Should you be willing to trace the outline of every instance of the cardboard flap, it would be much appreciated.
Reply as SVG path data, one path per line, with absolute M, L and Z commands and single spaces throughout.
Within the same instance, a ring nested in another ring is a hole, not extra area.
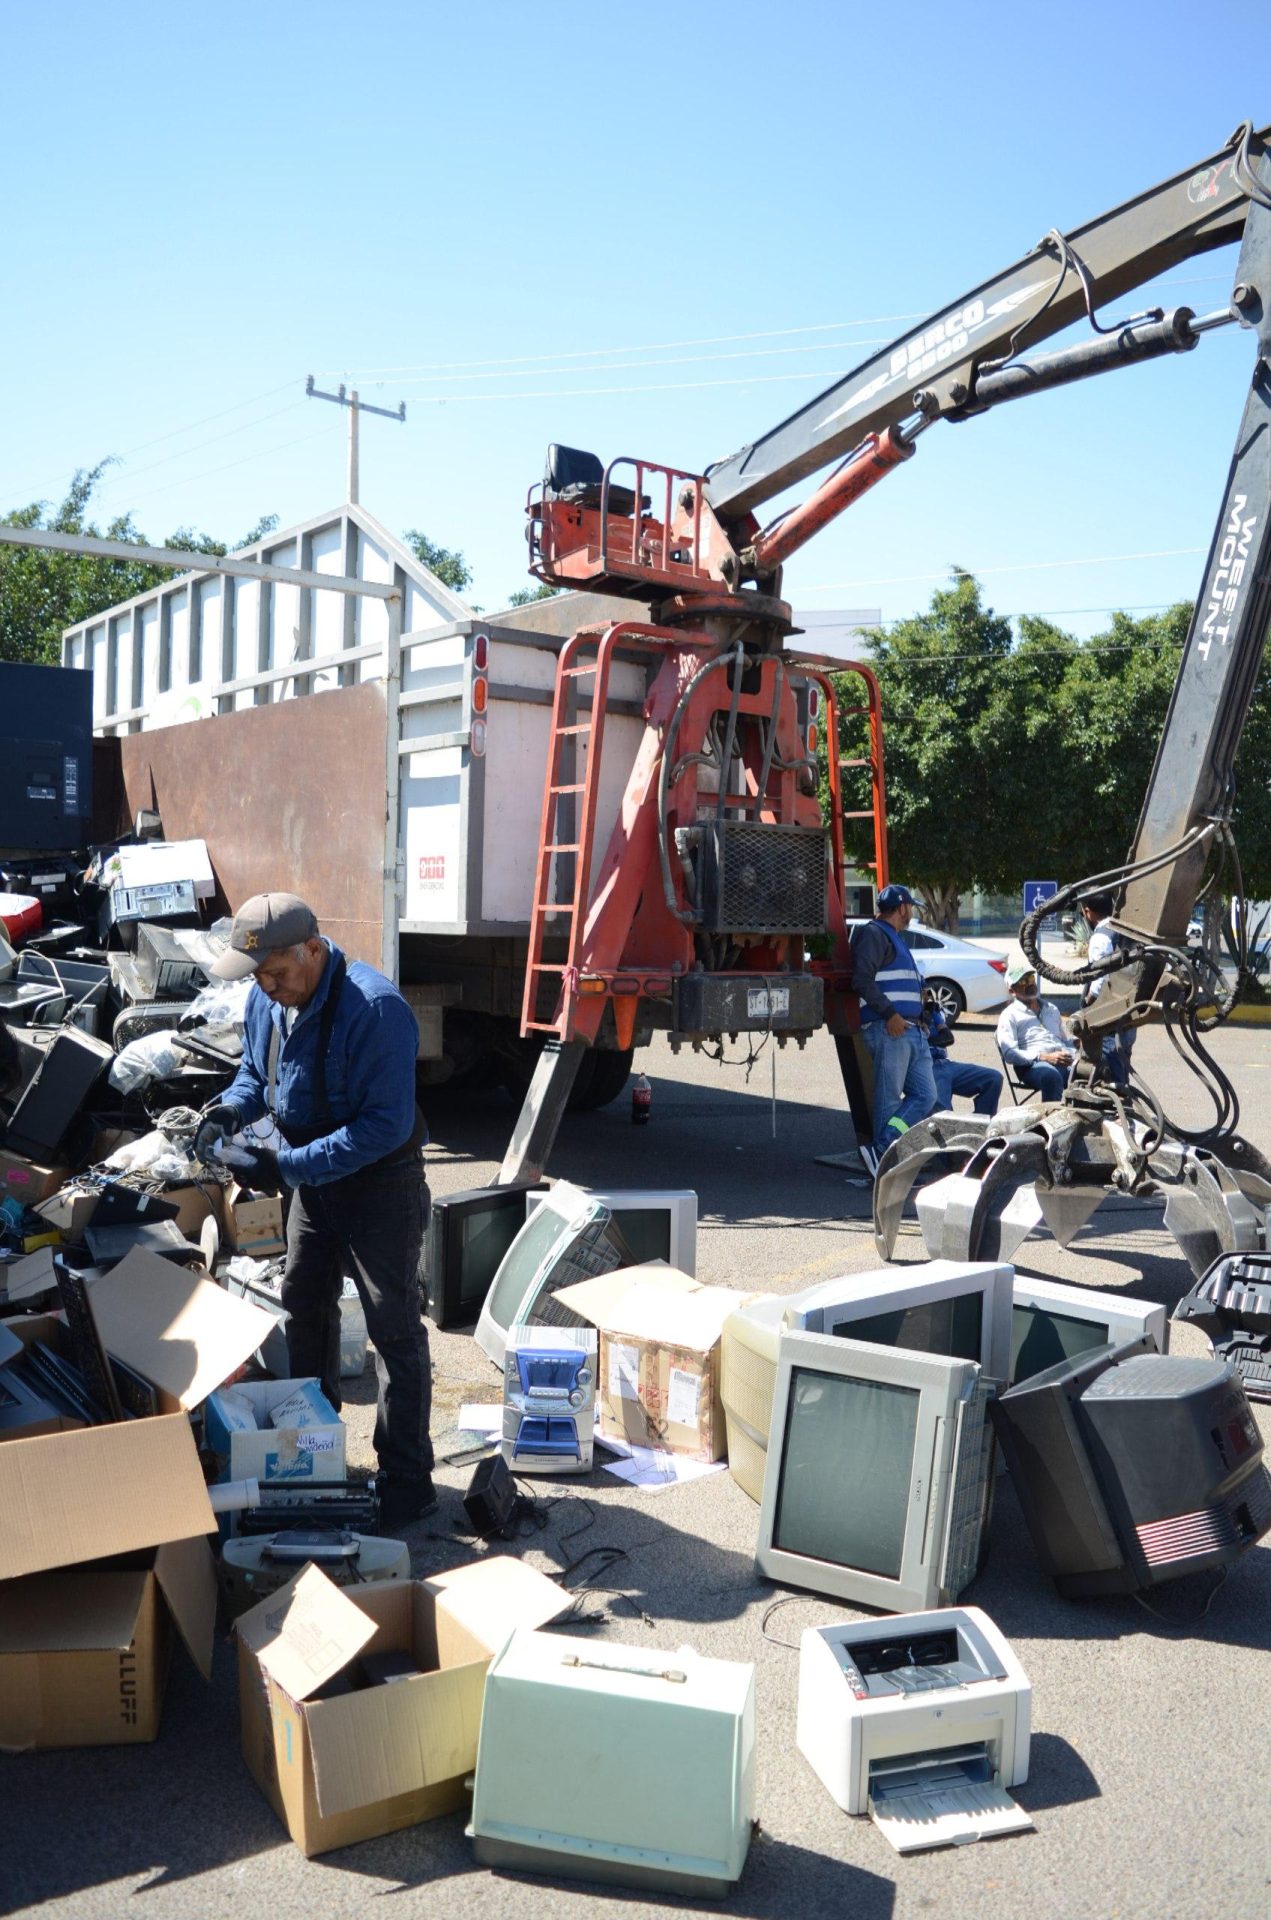
M 187 1416 L 173 1414 L 64 1433 L 43 1435 L 0 1445 L 0 1580 L 212 1533 L 217 1529 Z
M 93 1285 L 91 1299 L 103 1345 L 187 1409 L 197 1406 L 261 1346 L 276 1324 L 272 1315 L 217 1286 L 214 1282 L 143 1250 L 136 1249 Z
M 56 1290 L 56 1278 L 53 1247 L 43 1247 L 2 1269 L 5 1295 L 10 1303 L 35 1295 Z
M 204 1680 L 211 1680 L 217 1596 L 215 1567 L 209 1543 L 201 1537 L 162 1544 L 156 1555 L 154 1571 L 182 1641 Z
M 350 1697 L 313 1704 L 305 1711 L 319 1811 L 325 1818 L 435 1785 L 470 1771 L 475 1766 L 487 1663 L 481 1660 L 388 1685 L 374 1686 Z
M 743 1305 L 748 1296 L 728 1288 L 699 1286 L 692 1293 L 666 1289 L 645 1277 L 624 1296 L 605 1330 L 668 1346 L 679 1346 L 706 1354 L 721 1337 L 722 1326 L 732 1312 Z
M 25 1345 L 5 1323 L 0 1322 L 0 1368 L 22 1357 L 26 1350 Z
M 0 1586 L 0 1654 L 114 1650 L 125 1651 L 133 1640 L 148 1573 L 144 1571 L 63 1571 L 35 1575 Z
M 555 1298 L 601 1330 L 607 1330 L 632 1290 L 650 1279 L 667 1297 L 680 1298 L 698 1291 L 701 1283 L 677 1269 L 655 1262 L 649 1265 L 622 1269 L 560 1289 Z
M 498 1555 L 433 1577 L 422 1584 L 437 1597 L 438 1605 L 478 1639 L 490 1653 L 497 1651 L 516 1627 L 536 1628 L 555 1618 L 571 1603 L 574 1596 L 552 1579 L 508 1555 Z
M 235 1631 L 257 1657 L 261 1667 L 293 1701 L 303 1701 L 346 1666 L 376 1633 L 376 1623 L 360 1609 L 315 1565 L 310 1564 L 291 1582 L 239 1618 Z

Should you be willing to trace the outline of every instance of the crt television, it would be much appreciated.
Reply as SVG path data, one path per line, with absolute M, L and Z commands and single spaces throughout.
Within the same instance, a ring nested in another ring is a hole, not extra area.
M 1146 1336 L 1157 1351 L 1165 1353 L 1168 1343 L 1168 1322 L 1164 1306 L 1117 1293 L 1016 1276 L 1013 1293 L 1009 1382 L 1015 1384 L 1051 1367 L 1108 1344 L 1120 1345 Z
M 523 1223 L 500 1264 L 481 1310 L 475 1333 L 476 1342 L 493 1362 L 503 1369 L 509 1331 L 520 1324 L 585 1325 L 578 1316 L 552 1306 L 556 1290 L 636 1262 L 613 1218 L 612 1211 L 602 1200 L 569 1183 L 557 1182 Z
M 988 1378 L 1004 1384 L 1009 1360 L 1013 1269 L 1006 1263 L 968 1263 L 940 1260 L 905 1269 L 885 1268 L 823 1282 L 788 1297 L 755 1301 L 728 1317 L 721 1344 L 721 1395 L 728 1431 L 729 1470 L 754 1500 L 760 1500 L 782 1326 L 977 1362 Z
M 862 1605 L 901 1612 L 949 1605 L 978 1570 L 991 1483 L 992 1437 L 986 1409 L 993 1390 L 977 1363 L 787 1328 L 781 1336 L 773 1416 L 760 1511 L 756 1567 L 767 1578 Z
M 1263 1443 L 1235 1369 L 1214 1360 L 1160 1355 L 1144 1337 L 1120 1346 L 1107 1345 L 1065 1360 L 1015 1385 L 994 1405 L 993 1420 L 1041 1563 L 1066 1598 L 1139 1591 L 1185 1574 L 1223 1566 L 1240 1556 L 1271 1528 L 1271 1483 L 1263 1463 Z
M 609 1208 L 616 1226 L 632 1254 L 634 1265 L 662 1261 L 690 1276 L 695 1277 L 697 1194 L 692 1190 L 618 1188 L 602 1189 L 582 1189 Z M 541 1189 L 530 1190 L 525 1209 L 527 1219 L 541 1202 Z
M 424 1296 L 427 1314 L 440 1329 L 474 1324 L 500 1265 L 525 1220 L 526 1195 L 546 1193 L 547 1185 L 541 1182 L 533 1186 L 511 1185 L 468 1190 L 434 1199 L 425 1244 Z

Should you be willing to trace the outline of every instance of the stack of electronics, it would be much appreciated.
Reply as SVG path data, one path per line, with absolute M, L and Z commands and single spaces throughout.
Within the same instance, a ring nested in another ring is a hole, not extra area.
M 43 1320 L 28 1323 L 25 1337 L 0 1323 L 0 1433 L 19 1430 L 28 1436 L 60 1430 L 63 1424 L 93 1426 L 152 1416 L 159 1411 L 156 1390 L 143 1377 L 105 1349 L 93 1314 L 90 1289 L 83 1277 L 55 1255 L 53 1265 L 63 1320 L 51 1324 Z
M 1133 1298 L 1017 1277 L 1009 1266 L 937 1261 L 904 1273 L 884 1270 L 828 1282 L 784 1300 L 751 1303 L 726 1324 L 721 1355 L 732 1474 L 760 1504 L 757 1567 L 767 1576 L 866 1606 L 927 1608 L 951 1604 L 980 1564 L 992 1491 L 990 1431 L 999 1439 L 1042 1565 L 1065 1595 L 1143 1591 L 1167 1579 L 1226 1566 L 1271 1528 L 1271 1482 L 1262 1463 L 1262 1444 L 1234 1365 L 1167 1356 L 1164 1308 Z M 843 1461 L 853 1462 L 851 1501 L 843 1500 Z

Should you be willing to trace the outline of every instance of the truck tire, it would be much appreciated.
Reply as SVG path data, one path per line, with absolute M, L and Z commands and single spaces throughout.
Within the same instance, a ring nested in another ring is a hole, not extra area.
M 166 1028 L 177 1029 L 180 1018 L 189 1003 L 181 1001 L 141 1001 L 128 1006 L 115 1018 L 110 1041 L 117 1052 L 138 1038 Z
M 619 1051 L 595 1049 L 584 1061 L 569 1102 L 569 1111 L 590 1112 L 609 1104 L 621 1094 L 630 1076 L 633 1058 L 633 1048 Z M 590 1062 L 591 1072 L 585 1072 Z

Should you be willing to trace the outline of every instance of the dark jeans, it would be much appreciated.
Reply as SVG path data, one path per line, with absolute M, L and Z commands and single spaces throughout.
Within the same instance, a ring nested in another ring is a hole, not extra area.
M 294 1377 L 317 1377 L 335 1409 L 341 1408 L 339 1371 L 340 1299 L 344 1272 L 353 1276 L 364 1309 L 369 1337 L 375 1347 L 379 1392 L 374 1444 L 381 1469 L 392 1479 L 415 1481 L 432 1474 L 433 1452 L 430 1440 L 431 1366 L 419 1295 L 418 1267 L 431 1201 L 419 1156 L 400 1167 L 364 1171 L 320 1187 L 299 1187 L 289 1197 L 286 1264 L 280 1299 L 288 1314 L 289 1363 Z
M 1050 1062 L 1034 1062 L 1019 1072 L 1018 1078 L 1026 1085 L 1040 1093 L 1043 1102 L 1057 1102 L 1062 1100 L 1068 1076 L 1068 1069 L 1059 1067 Z

